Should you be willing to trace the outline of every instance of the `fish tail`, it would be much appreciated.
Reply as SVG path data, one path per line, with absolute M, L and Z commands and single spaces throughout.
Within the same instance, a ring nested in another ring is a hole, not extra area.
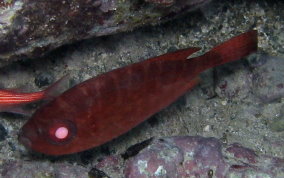
M 202 66 L 201 69 L 202 71 L 213 67 L 238 60 L 248 55 L 257 51 L 257 42 L 258 44 L 257 36 L 257 32 L 256 30 L 252 30 L 232 38 L 225 42 L 215 47 L 208 52 L 201 56 L 191 59 L 193 60 L 197 60 L 197 65 Z
M 46 89 L 42 91 L 40 91 L 44 93 L 43 100 L 49 100 L 53 99 L 62 93 L 66 90 L 66 86 L 68 81 L 69 75 L 66 75 L 64 76 L 47 88 Z

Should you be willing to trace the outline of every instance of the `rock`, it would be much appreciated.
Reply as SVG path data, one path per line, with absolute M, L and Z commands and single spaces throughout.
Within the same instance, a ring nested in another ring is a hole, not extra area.
M 15 1 L 9 1 L 1 2 L 0 7 L 0 67 L 9 61 L 24 58 L 33 58 L 43 56 L 47 52 L 64 44 L 71 43 L 75 41 L 92 37 L 112 34 L 123 31 L 128 31 L 140 26 L 148 24 L 156 24 L 174 17 L 182 13 L 190 11 L 209 1 L 210 0 L 172 0 L 168 1 L 140 0 L 128 0 L 124 1 L 114 0 L 86 0 L 56 1 L 19 0 Z
M 99 170 L 95 168 L 92 168 L 89 173 L 89 178 L 111 178 L 109 176 L 102 171 Z
M 131 178 L 154 177 L 169 177 L 173 178 L 178 177 L 248 177 L 252 175 L 262 177 L 280 177 L 284 175 L 284 159 L 276 158 L 263 155 L 258 155 L 252 150 L 235 143 L 228 146 L 223 146 L 220 140 L 213 138 L 208 138 L 197 136 L 183 136 L 178 137 L 170 137 L 159 139 L 154 139 L 151 144 L 143 150 L 137 155 L 131 158 L 126 162 L 125 177 Z

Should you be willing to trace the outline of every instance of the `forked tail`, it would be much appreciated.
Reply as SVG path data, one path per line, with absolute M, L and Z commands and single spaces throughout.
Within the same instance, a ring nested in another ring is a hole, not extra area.
M 192 60 L 196 60 L 198 61 L 194 61 L 202 71 L 207 69 L 210 68 L 240 59 L 252 53 L 257 51 L 257 32 L 256 30 L 252 30 L 235 37 L 234 37 L 223 43 L 215 47 L 208 52 L 201 56 L 195 58 L 189 59 Z

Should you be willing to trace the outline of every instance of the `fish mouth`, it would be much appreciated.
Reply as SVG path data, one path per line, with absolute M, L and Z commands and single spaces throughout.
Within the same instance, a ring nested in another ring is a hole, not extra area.
M 27 148 L 31 148 L 32 144 L 32 143 L 28 137 L 26 137 L 23 133 L 23 131 L 20 131 L 18 138 L 19 142 L 25 146 Z
M 36 133 L 35 128 L 36 128 L 33 122 L 29 122 L 31 123 L 26 123 L 21 129 L 18 135 L 18 139 L 21 144 L 22 144 L 27 148 L 32 148 L 32 142 L 38 137 Z

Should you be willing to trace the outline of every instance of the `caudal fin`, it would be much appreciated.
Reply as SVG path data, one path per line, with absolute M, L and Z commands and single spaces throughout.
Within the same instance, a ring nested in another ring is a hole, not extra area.
M 203 70 L 227 63 L 237 60 L 238 60 L 248 55 L 257 51 L 257 42 L 258 44 L 257 36 L 257 32 L 256 30 L 252 30 L 232 38 L 225 42 L 215 47 L 208 52 L 201 56 L 191 59 L 192 60 L 198 60 L 196 61 L 198 65 L 198 63 L 202 66 L 202 70 Z

